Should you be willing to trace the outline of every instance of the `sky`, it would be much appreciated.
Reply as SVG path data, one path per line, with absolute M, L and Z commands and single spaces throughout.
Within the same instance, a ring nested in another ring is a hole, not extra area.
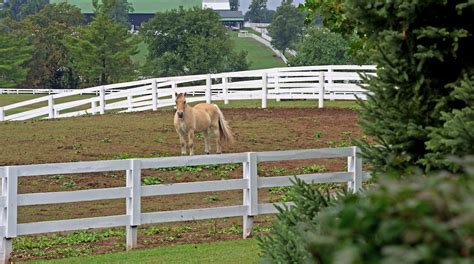
M 282 0 L 268 0 L 267 4 L 267 8 L 270 9 L 274 10 L 281 4 Z M 248 6 L 249 6 L 252 0 L 240 0 L 240 10 L 244 11 L 242 12 L 244 13 L 248 10 Z M 293 0 L 294 4 L 297 5 L 304 2 L 304 0 Z

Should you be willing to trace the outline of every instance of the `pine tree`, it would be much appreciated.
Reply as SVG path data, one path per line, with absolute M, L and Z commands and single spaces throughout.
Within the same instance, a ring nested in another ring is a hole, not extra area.
M 444 159 L 445 154 L 459 155 L 472 154 L 472 122 L 467 127 L 465 121 L 472 121 L 473 100 L 460 98 L 457 94 L 461 91 L 472 91 L 474 68 L 474 36 L 472 32 L 474 25 L 474 3 L 470 1 L 440 1 L 436 0 L 415 2 L 406 0 L 387 1 L 379 0 L 358 1 L 351 0 L 347 2 L 347 13 L 357 21 L 359 31 L 367 35 L 379 50 L 374 59 L 378 67 L 377 76 L 368 80 L 370 94 L 367 102 L 361 102 L 361 125 L 366 133 L 374 138 L 376 144 L 360 143 L 364 158 L 374 164 L 374 171 L 401 171 L 407 172 L 413 168 L 428 171 L 445 167 L 439 159 Z M 465 133 L 465 128 L 471 128 L 466 137 L 458 136 Z M 457 130 L 459 135 L 451 133 L 451 129 Z M 449 140 L 452 136 L 456 137 L 454 141 Z
M 88 25 L 80 30 L 77 35 L 66 38 L 66 44 L 71 53 L 73 66 L 79 73 L 85 85 L 101 85 L 131 80 L 136 77 L 135 66 L 131 59 L 132 56 L 138 53 L 137 47 L 139 40 L 128 33 L 126 28 L 110 19 L 105 13 L 101 12 L 96 14 L 92 22 Z
M 14 87 L 26 79 L 28 69 L 23 66 L 25 62 L 31 58 L 32 50 L 32 46 L 28 44 L 27 40 L 23 38 L 18 38 L 12 35 L 2 33 L 0 36 L 0 87 Z

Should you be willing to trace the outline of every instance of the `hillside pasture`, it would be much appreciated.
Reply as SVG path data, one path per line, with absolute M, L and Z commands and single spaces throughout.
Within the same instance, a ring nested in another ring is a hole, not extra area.
M 135 157 L 179 156 L 179 140 L 172 123 L 174 112 L 171 108 L 154 112 L 147 112 L 80 117 L 55 120 L 12 122 L 0 122 L 0 165 L 29 164 L 112 159 L 127 159 Z M 246 108 L 222 108 L 236 136 L 236 145 L 224 148 L 224 152 L 238 152 L 351 146 L 353 139 L 361 139 L 363 135 L 357 124 L 357 113 L 354 109 L 329 107 L 322 109 L 315 108 L 316 101 L 302 101 L 280 102 L 294 105 L 281 108 L 258 109 L 249 102 Z M 45 259 L 125 251 L 125 233 L 123 228 L 112 229 L 19 237 L 14 240 L 14 261 Z M 242 238 L 241 217 L 233 218 L 142 226 L 139 230 L 139 249 L 168 245 L 207 242 Z M 125 175 L 121 172 L 108 172 L 73 175 L 60 175 L 20 178 L 18 193 L 67 191 L 118 187 L 125 186 Z M 125 214 L 125 201 L 121 199 L 78 203 L 19 207 L 18 215 L 19 223 Z M 142 185 L 242 178 L 242 164 L 215 165 L 149 170 L 142 170 Z M 242 203 L 242 191 L 215 192 L 149 197 L 142 199 L 142 211 L 147 212 L 235 205 Z M 284 162 L 263 162 L 258 169 L 259 175 L 265 177 L 346 170 L 346 159 L 327 159 Z M 259 201 L 264 202 L 286 201 L 288 188 L 267 188 L 259 192 Z M 254 231 L 258 234 L 267 232 L 273 216 L 260 216 L 255 219 Z M 195 150 L 197 154 L 203 154 L 203 135 L 197 135 Z M 328 188 L 334 189 L 345 188 L 344 184 L 327 184 Z M 355 104 L 346 102 L 346 106 L 353 108 Z M 297 103 L 305 107 L 294 108 Z M 213 143 L 210 151 L 216 151 Z

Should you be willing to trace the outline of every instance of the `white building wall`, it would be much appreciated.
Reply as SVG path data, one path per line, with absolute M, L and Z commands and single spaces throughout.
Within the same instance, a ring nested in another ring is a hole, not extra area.
M 230 10 L 230 4 L 228 0 L 203 0 L 202 3 L 202 8 L 209 8 L 215 10 Z

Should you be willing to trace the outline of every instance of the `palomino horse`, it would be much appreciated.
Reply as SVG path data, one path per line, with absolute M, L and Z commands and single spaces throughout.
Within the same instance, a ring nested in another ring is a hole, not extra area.
M 209 141 L 209 128 L 212 129 L 216 137 L 216 153 L 221 154 L 221 144 L 232 144 L 234 140 L 232 133 L 221 111 L 218 106 L 214 104 L 200 103 L 193 107 L 187 104 L 185 97 L 186 93 L 175 94 L 176 96 L 176 113 L 174 117 L 174 125 L 180 139 L 181 147 L 181 154 L 186 156 L 186 150 L 188 145 L 190 155 L 194 155 L 194 136 L 195 132 L 203 132 L 205 144 L 205 153 L 209 154 L 210 150 Z M 188 144 L 186 144 L 186 136 L 188 140 Z

